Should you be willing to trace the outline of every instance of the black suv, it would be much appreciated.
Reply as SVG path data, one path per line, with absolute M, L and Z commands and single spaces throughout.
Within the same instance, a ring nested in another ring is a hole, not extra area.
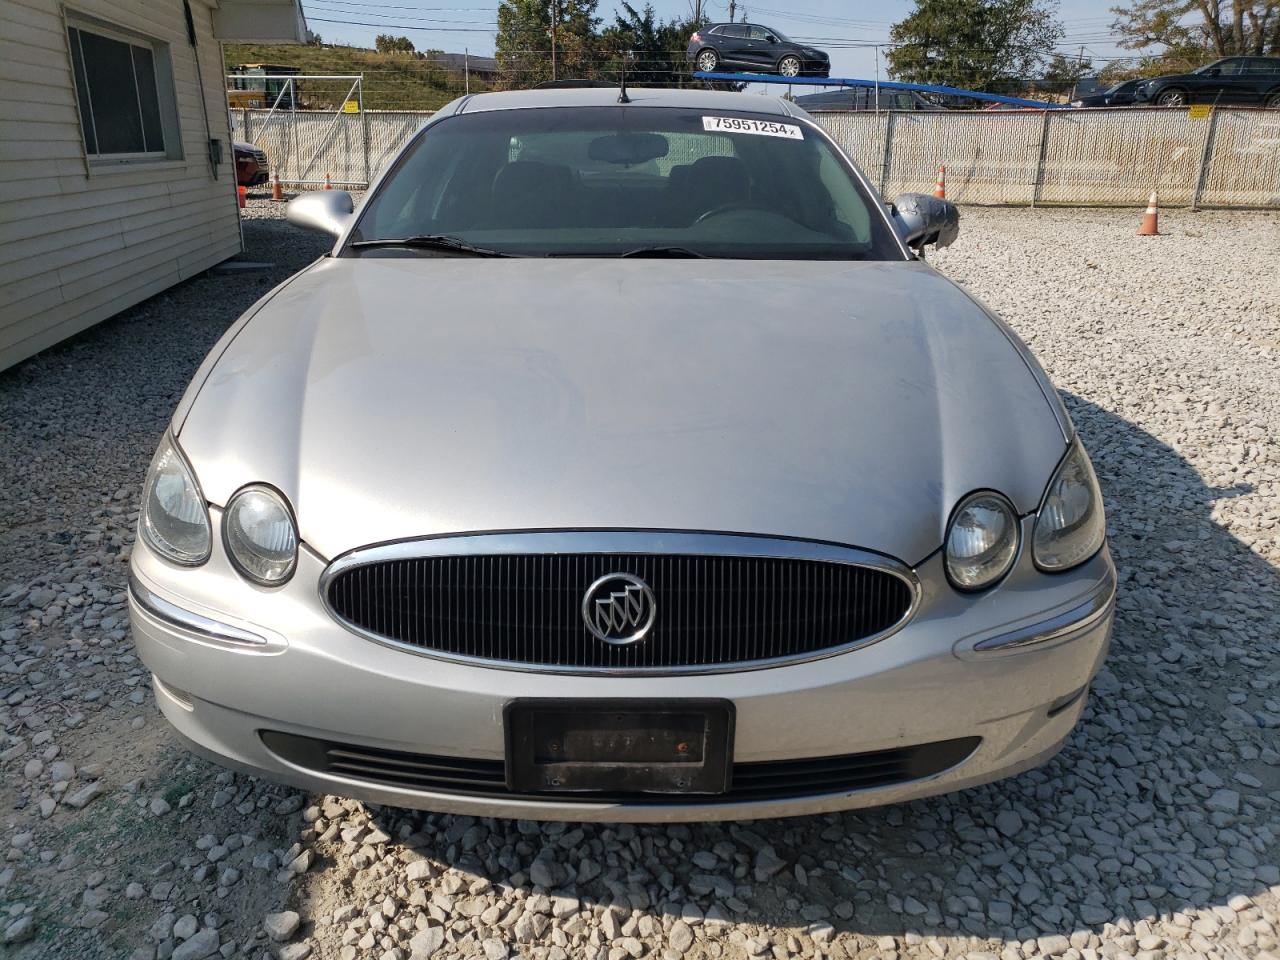
M 1280 57 L 1237 56 L 1220 59 L 1188 73 L 1152 78 L 1137 87 L 1136 94 L 1138 104 L 1180 107 L 1190 104 L 1204 104 L 1280 107 Z
M 719 23 L 702 27 L 691 36 L 687 50 L 687 59 L 693 61 L 700 72 L 714 72 L 722 70 L 780 74 L 785 77 L 810 76 L 828 77 L 830 66 L 829 57 L 825 52 L 795 43 L 776 30 L 761 25 L 742 23 Z

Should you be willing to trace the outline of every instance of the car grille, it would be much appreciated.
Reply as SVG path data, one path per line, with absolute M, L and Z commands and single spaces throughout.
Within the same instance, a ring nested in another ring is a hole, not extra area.
M 938 774 L 969 757 L 981 742 L 976 736 L 885 750 L 839 756 L 733 764 L 730 790 L 713 796 L 694 795 L 582 793 L 517 794 L 507 789 L 504 761 L 495 760 L 442 757 L 334 742 L 273 731 L 261 731 L 260 736 L 267 748 L 287 762 L 320 773 L 382 785 L 427 792 L 493 798 L 552 797 L 557 802 L 619 802 L 653 804 L 699 804 L 774 800 L 840 793 L 894 785 Z
M 266 153 L 261 150 L 255 150 L 253 154 L 256 161 L 261 168 L 266 169 L 268 165 L 268 159 Z
M 905 577 L 873 566 L 786 557 L 621 554 L 481 555 L 392 558 L 342 569 L 327 582 L 326 598 L 333 614 L 360 633 L 438 655 L 548 669 L 585 670 L 632 670 L 709 669 L 802 658 L 866 641 L 898 625 L 912 608 L 913 589 Z M 656 597 L 656 619 L 642 642 L 620 646 L 600 640 L 587 629 L 582 613 L 584 592 L 599 578 L 621 571 L 644 579 Z

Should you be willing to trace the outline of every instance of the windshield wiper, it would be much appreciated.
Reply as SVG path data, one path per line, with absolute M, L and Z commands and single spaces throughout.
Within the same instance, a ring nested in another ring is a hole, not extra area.
M 617 255 L 622 258 L 707 258 L 707 255 L 698 252 L 689 248 L 678 246 L 652 246 L 648 247 L 639 247 Z
M 484 257 L 507 257 L 512 255 L 476 245 L 457 237 L 445 235 L 423 235 L 404 238 L 391 238 L 354 241 L 348 245 L 355 249 L 386 248 L 405 248 L 435 250 Z

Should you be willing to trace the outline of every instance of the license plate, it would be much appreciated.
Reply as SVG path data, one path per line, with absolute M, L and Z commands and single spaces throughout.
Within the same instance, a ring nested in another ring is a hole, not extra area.
M 724 793 L 730 786 L 734 706 L 727 700 L 518 700 L 509 702 L 504 710 L 507 784 L 512 791 L 523 793 L 562 792 L 705 794 Z

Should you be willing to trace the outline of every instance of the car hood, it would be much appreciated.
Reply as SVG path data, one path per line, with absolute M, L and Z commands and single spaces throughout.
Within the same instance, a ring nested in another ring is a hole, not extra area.
M 417 257 L 324 259 L 281 288 L 251 319 L 230 331 L 179 408 L 179 439 L 210 502 L 221 505 L 246 482 L 268 482 L 284 492 L 295 507 L 302 539 L 326 559 L 374 542 L 451 533 L 540 528 L 633 528 L 723 531 L 818 539 L 865 547 L 914 564 L 941 546 L 949 512 L 961 496 L 980 487 L 1005 491 L 1022 513 L 1034 510 L 1065 445 L 1065 413 L 1016 338 L 955 286 L 923 264 L 716 260 L 567 260 Z

